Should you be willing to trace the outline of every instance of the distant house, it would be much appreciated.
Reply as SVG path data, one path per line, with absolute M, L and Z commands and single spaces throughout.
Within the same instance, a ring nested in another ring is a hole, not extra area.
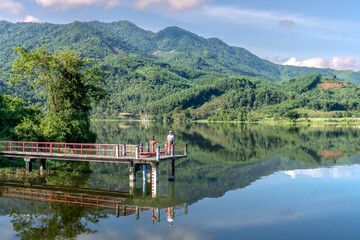
M 125 119 L 130 118 L 134 117 L 133 116 L 133 114 L 129 113 L 119 113 L 119 118 Z

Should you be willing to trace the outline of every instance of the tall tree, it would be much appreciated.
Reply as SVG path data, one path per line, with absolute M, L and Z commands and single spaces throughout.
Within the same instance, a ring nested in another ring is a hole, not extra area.
M 10 80 L 11 83 L 18 83 L 26 80 L 32 85 L 40 85 L 44 90 L 44 95 L 47 99 L 46 103 L 47 111 L 37 130 L 41 132 L 43 140 L 52 141 L 83 142 L 94 142 L 96 138 L 95 134 L 90 128 L 89 112 L 93 102 L 98 102 L 106 97 L 107 93 L 99 84 L 104 81 L 103 77 L 107 74 L 92 62 L 96 60 L 87 58 L 81 59 L 72 50 L 63 51 L 57 50 L 54 54 L 50 54 L 45 47 L 38 48 L 36 51 L 30 51 L 22 47 L 16 47 L 20 57 L 16 59 L 13 65 L 13 73 Z M 27 131 L 25 127 L 18 129 Z

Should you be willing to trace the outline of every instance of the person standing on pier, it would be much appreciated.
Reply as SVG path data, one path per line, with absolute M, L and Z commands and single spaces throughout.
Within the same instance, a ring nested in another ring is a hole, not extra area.
M 172 146 L 175 142 L 175 138 L 172 131 L 169 131 L 169 135 L 167 137 L 167 153 L 170 154 L 171 152 L 171 148 Z

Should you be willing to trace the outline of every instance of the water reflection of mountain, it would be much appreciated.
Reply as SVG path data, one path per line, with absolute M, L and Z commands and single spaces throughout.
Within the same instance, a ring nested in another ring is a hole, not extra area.
M 174 131 L 178 143 L 187 143 L 189 147 L 189 159 L 179 160 L 176 164 L 177 187 L 176 196 L 189 202 L 193 203 L 205 197 L 219 197 L 228 191 L 246 187 L 260 178 L 281 170 L 305 169 L 309 168 L 328 167 L 339 164 L 350 164 L 358 162 L 357 154 L 360 149 L 360 140 L 359 135 L 360 131 L 356 128 L 346 127 L 304 127 L 300 128 L 292 127 L 254 126 L 223 124 L 209 124 L 171 125 L 167 126 L 154 124 L 147 128 L 137 123 L 133 123 L 133 128 L 121 129 L 112 123 L 95 123 L 94 127 L 101 141 L 118 142 L 145 142 L 152 138 L 161 139 L 167 134 L 168 128 Z M 92 169 L 106 168 L 106 166 L 93 165 Z
M 176 176 L 174 198 L 191 204 L 208 197 L 220 197 L 228 191 L 244 188 L 263 177 L 282 170 L 306 169 L 360 163 L 358 153 L 360 144 L 359 133 L 358 129 L 348 127 L 300 128 L 260 126 L 250 126 L 222 124 L 208 125 L 193 124 L 189 125 L 172 125 L 168 126 L 153 124 L 145 126 L 140 123 L 128 123 L 126 129 L 115 122 L 101 122 L 92 124 L 99 137 L 99 142 L 106 143 L 144 143 L 154 138 L 160 142 L 164 141 L 169 129 L 174 130 L 177 143 L 189 143 L 189 158 L 176 161 Z M 134 201 L 125 205 L 130 206 L 140 207 L 143 203 L 159 204 L 162 200 L 153 201 L 145 191 L 145 198 L 143 192 L 142 182 L 138 181 L 134 191 L 130 189 L 128 176 L 129 170 L 127 165 L 119 164 L 101 163 L 83 164 L 75 163 L 53 166 L 56 173 L 46 179 L 46 184 L 61 187 L 85 188 L 119 192 L 128 192 L 132 191 L 140 196 Z M 98 210 L 90 208 L 57 204 L 53 206 L 48 203 L 31 204 L 31 201 L 0 198 L 0 212 L 7 215 L 12 208 L 21 213 L 12 217 L 21 226 L 27 221 L 20 216 L 33 213 L 32 217 L 44 218 L 62 226 L 54 216 L 59 216 L 67 222 L 57 233 L 61 236 L 73 236 L 74 232 L 67 230 L 80 219 L 86 218 L 95 222 L 104 217 L 117 213 L 113 210 Z M 167 165 L 160 165 L 160 177 L 159 192 L 161 196 L 167 196 L 169 192 L 169 186 L 167 180 Z M 95 230 L 84 226 L 75 231 L 91 232 Z M 43 215 L 35 215 L 39 208 Z M 42 183 L 34 181 L 32 185 Z M 136 212 L 132 212 L 132 216 L 136 217 Z

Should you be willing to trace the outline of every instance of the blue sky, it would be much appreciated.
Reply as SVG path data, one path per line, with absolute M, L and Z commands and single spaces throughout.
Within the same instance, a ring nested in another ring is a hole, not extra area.
M 168 26 L 177 26 L 186 29 L 206 38 L 216 37 L 233 46 L 244 47 L 259 56 L 277 63 L 301 66 L 322 67 L 327 68 L 360 70 L 360 54 L 358 50 L 360 43 L 360 2 L 353 0 L 336 1 L 332 0 L 304 0 L 300 1 L 288 0 L 192 0 L 0 0 L 0 19 L 13 22 L 24 21 L 60 23 L 69 23 L 75 21 L 89 21 L 96 20 L 106 22 L 122 20 L 128 20 L 143 28 L 156 32 Z

